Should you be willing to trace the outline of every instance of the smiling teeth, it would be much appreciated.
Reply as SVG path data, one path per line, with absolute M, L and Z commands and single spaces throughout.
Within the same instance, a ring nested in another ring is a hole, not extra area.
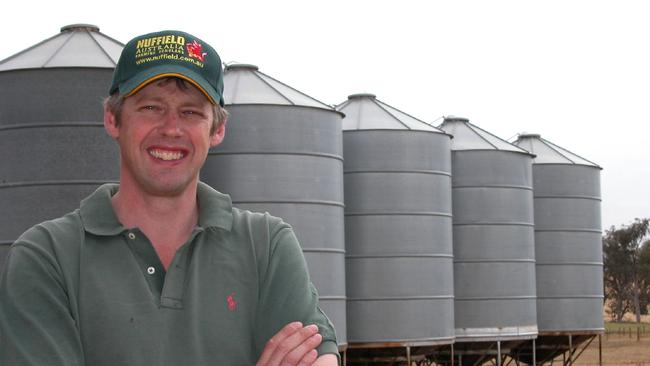
M 173 152 L 156 150 L 152 150 L 148 152 L 154 157 L 163 160 L 168 161 L 181 159 L 183 156 L 182 152 Z

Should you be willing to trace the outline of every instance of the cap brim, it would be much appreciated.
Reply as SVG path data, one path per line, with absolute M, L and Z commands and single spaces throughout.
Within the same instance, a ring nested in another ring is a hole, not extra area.
M 187 68 L 176 65 L 162 65 L 147 69 L 137 74 L 125 82 L 119 85 L 119 93 L 126 98 L 134 94 L 147 85 L 156 80 L 167 77 L 177 77 L 189 82 L 201 91 L 213 105 L 221 104 L 221 98 L 207 81 L 199 74 Z

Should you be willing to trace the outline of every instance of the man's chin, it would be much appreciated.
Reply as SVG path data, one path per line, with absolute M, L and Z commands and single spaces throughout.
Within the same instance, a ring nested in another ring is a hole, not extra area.
M 144 191 L 148 194 L 152 196 L 161 197 L 177 197 L 182 195 L 189 189 L 196 186 L 197 180 L 193 179 L 177 180 L 179 179 L 169 180 L 160 179 L 153 182 L 149 182 L 144 188 Z

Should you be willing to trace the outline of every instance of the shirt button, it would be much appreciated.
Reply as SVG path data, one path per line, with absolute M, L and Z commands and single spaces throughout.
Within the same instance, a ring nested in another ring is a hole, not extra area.
M 128 235 L 129 239 L 133 239 L 131 240 L 135 239 L 135 234 L 133 233 L 129 233 Z
M 153 275 L 155 272 L 155 268 L 150 266 L 150 267 L 147 268 L 147 273 L 151 275 Z

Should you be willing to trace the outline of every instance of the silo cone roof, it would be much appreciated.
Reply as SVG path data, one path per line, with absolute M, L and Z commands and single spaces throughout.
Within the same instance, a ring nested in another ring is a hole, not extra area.
M 20 52 L 1 61 L 0 62 L 0 71 L 26 69 L 82 67 L 95 68 L 114 68 L 124 45 L 117 41 L 99 32 L 99 28 L 93 25 L 81 24 L 76 24 L 63 27 L 60 33 Z
M 224 96 L 225 104 L 264 104 L 314 107 L 333 110 L 333 108 L 259 71 L 257 66 L 246 64 L 232 64 L 226 66 L 224 74 Z
M 348 100 L 338 105 L 336 109 L 345 114 L 342 124 L 344 131 L 349 130 L 364 130 L 379 129 L 402 130 L 417 130 L 444 133 L 443 131 L 384 103 L 376 99 L 376 96 L 372 94 L 356 94 L 348 96 Z
M 453 136 L 451 143 L 452 151 L 463 150 L 497 150 L 518 152 L 530 155 L 529 152 L 498 137 L 470 123 L 468 119 L 459 117 L 446 117 L 443 123 L 438 127 L 443 131 Z
M 579 165 L 591 166 L 600 168 L 598 165 L 544 139 L 538 134 L 520 134 L 514 144 L 525 149 L 536 156 L 533 160 L 533 164 L 556 164 Z

